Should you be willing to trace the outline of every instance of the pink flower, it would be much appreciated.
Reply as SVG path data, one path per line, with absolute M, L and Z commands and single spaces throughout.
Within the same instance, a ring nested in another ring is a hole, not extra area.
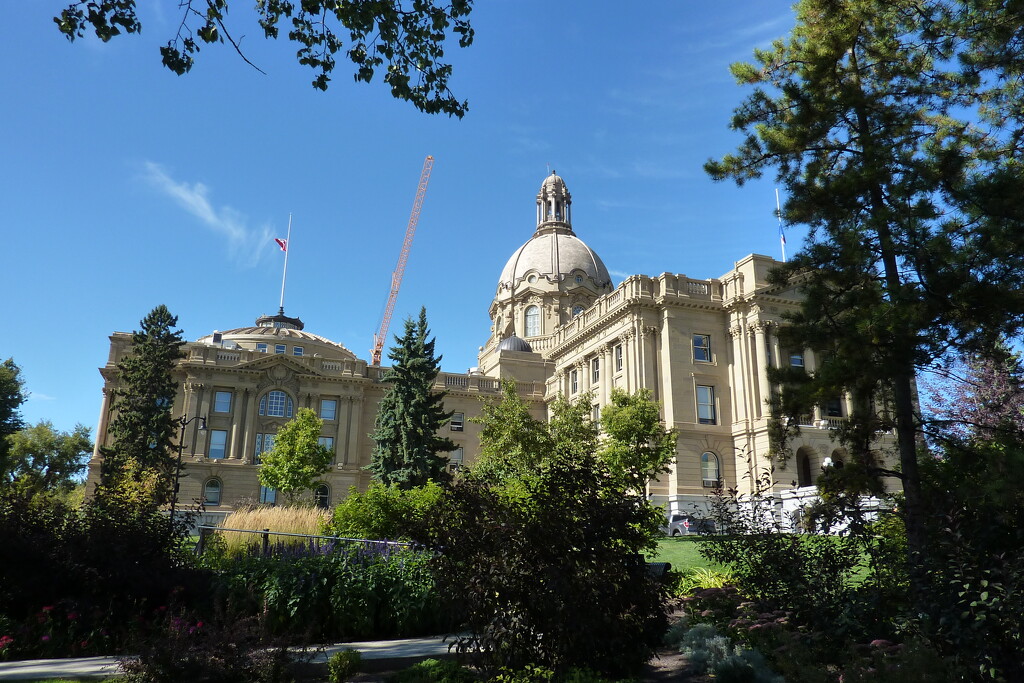
M 47 642 L 50 640 L 50 636 L 48 635 L 44 635 L 41 637 L 41 641 L 46 642 Z
M 72 621 L 77 619 L 79 615 L 78 614 L 77 612 L 71 612 L 67 614 L 67 619 Z
M 42 612 L 47 613 L 53 610 L 54 606 L 50 605 L 52 606 L 46 606 L 42 607 Z
M 5 635 L 0 638 L 0 650 L 5 648 L 15 640 L 11 636 Z
M 889 647 L 893 645 L 890 641 L 882 639 L 877 639 L 870 642 L 870 647 Z

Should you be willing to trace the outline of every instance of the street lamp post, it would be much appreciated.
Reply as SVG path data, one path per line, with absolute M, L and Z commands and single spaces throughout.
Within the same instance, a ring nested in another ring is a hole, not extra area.
M 199 420 L 198 431 L 205 431 L 207 418 L 204 416 L 195 416 L 188 418 L 184 414 L 176 420 L 180 427 L 178 450 L 170 515 L 171 522 L 174 522 L 179 486 L 179 481 L 182 464 L 183 451 L 184 447 L 185 427 L 194 421 Z

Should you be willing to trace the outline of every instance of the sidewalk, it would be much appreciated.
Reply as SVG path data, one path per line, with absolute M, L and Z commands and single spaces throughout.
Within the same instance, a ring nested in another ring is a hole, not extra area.
M 0 663 L 0 681 L 28 680 L 50 678 L 105 678 L 120 674 L 117 657 L 91 657 L 89 658 L 37 660 L 26 660 Z M 448 651 L 448 643 L 443 641 L 444 636 L 433 636 L 398 640 L 353 642 L 329 645 L 311 659 L 312 663 L 323 663 L 334 653 L 347 649 L 359 650 L 364 660 L 409 660 L 446 655 Z

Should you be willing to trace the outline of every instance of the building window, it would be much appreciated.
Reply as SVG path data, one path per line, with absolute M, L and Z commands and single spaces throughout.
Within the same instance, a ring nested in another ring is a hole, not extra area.
M 464 460 L 464 450 L 461 446 L 452 451 L 449 457 L 449 463 L 448 467 L 450 471 L 455 472 L 462 468 Z
M 256 351 L 262 353 L 267 353 L 268 351 L 268 347 L 267 343 L 256 343 Z
M 276 344 L 275 347 L 275 354 L 282 354 L 286 353 L 286 345 L 282 344 Z
M 591 361 L 591 379 L 592 383 L 597 383 L 600 379 L 600 358 L 592 358 Z
M 719 485 L 721 477 L 719 461 L 716 454 L 709 452 L 704 452 L 701 457 L 701 474 L 703 487 L 709 488 L 713 488 Z
M 261 457 L 262 453 L 269 451 L 273 448 L 274 438 L 275 434 L 269 434 L 257 433 L 254 453 L 253 464 L 259 465 L 261 461 Z
M 578 370 L 574 369 L 570 371 L 570 390 L 572 394 L 578 393 L 579 389 L 579 375 Z
M 580 275 L 576 275 L 575 277 L 575 281 L 578 285 L 583 283 L 583 277 Z
M 529 306 L 525 312 L 525 335 L 529 337 L 540 336 L 540 311 L 538 306 Z
M 800 368 L 804 368 L 804 356 L 802 352 L 791 352 L 789 356 L 789 363 L 791 367 Z
M 229 413 L 231 410 L 232 396 L 232 392 L 228 391 L 215 391 L 214 412 L 225 413 Z
M 601 408 L 600 404 L 596 403 L 592 405 L 592 420 L 599 423 L 601 415 Z
M 221 497 L 222 485 L 220 481 L 214 478 L 206 481 L 204 485 L 204 502 L 206 505 L 219 506 L 221 502 Z
M 464 430 L 464 422 L 465 418 L 463 412 L 454 412 L 449 422 L 451 431 L 460 432 Z
M 843 417 L 842 402 L 840 398 L 835 398 L 827 400 L 825 407 L 827 417 Z
M 614 347 L 614 353 L 615 371 L 618 372 L 623 369 L 623 347 L 620 343 Z
M 260 399 L 259 412 L 260 416 L 279 417 L 285 417 L 289 418 L 293 417 L 294 405 L 292 400 L 284 391 L 274 390 L 265 395 Z
M 334 438 L 321 436 L 322 437 L 318 437 L 318 444 L 326 448 L 331 452 L 332 456 L 332 463 L 334 459 L 333 457 L 335 453 L 334 442 Z
M 301 346 L 294 346 L 293 349 L 293 355 L 298 357 L 299 356 L 303 356 L 304 354 L 304 348 Z
M 701 424 L 716 424 L 716 418 L 714 386 L 697 385 L 697 404 L 698 422 Z
M 572 317 L 574 318 L 582 314 L 585 309 L 582 305 L 573 305 L 572 312 Z
M 275 505 L 276 501 L 277 490 L 263 486 L 260 486 L 260 496 L 259 500 L 261 504 Z
M 320 403 L 320 419 L 325 420 L 332 421 L 336 419 L 337 411 L 337 400 L 331 399 L 322 399 Z
M 699 362 L 711 362 L 712 358 L 710 348 L 710 336 L 701 334 L 694 334 L 692 343 L 693 345 L 693 351 L 694 361 Z
M 225 458 L 226 448 L 227 431 L 223 430 L 210 430 L 210 442 L 208 456 L 211 459 L 221 459 Z
M 330 487 L 326 484 L 319 484 L 314 491 L 314 503 L 317 508 L 322 509 L 329 509 L 330 505 Z

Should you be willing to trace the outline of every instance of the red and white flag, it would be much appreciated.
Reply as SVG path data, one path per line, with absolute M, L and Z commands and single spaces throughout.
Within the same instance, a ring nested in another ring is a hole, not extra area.
M 287 252 L 287 240 L 280 239 L 276 237 L 274 240 L 283 252 Z

